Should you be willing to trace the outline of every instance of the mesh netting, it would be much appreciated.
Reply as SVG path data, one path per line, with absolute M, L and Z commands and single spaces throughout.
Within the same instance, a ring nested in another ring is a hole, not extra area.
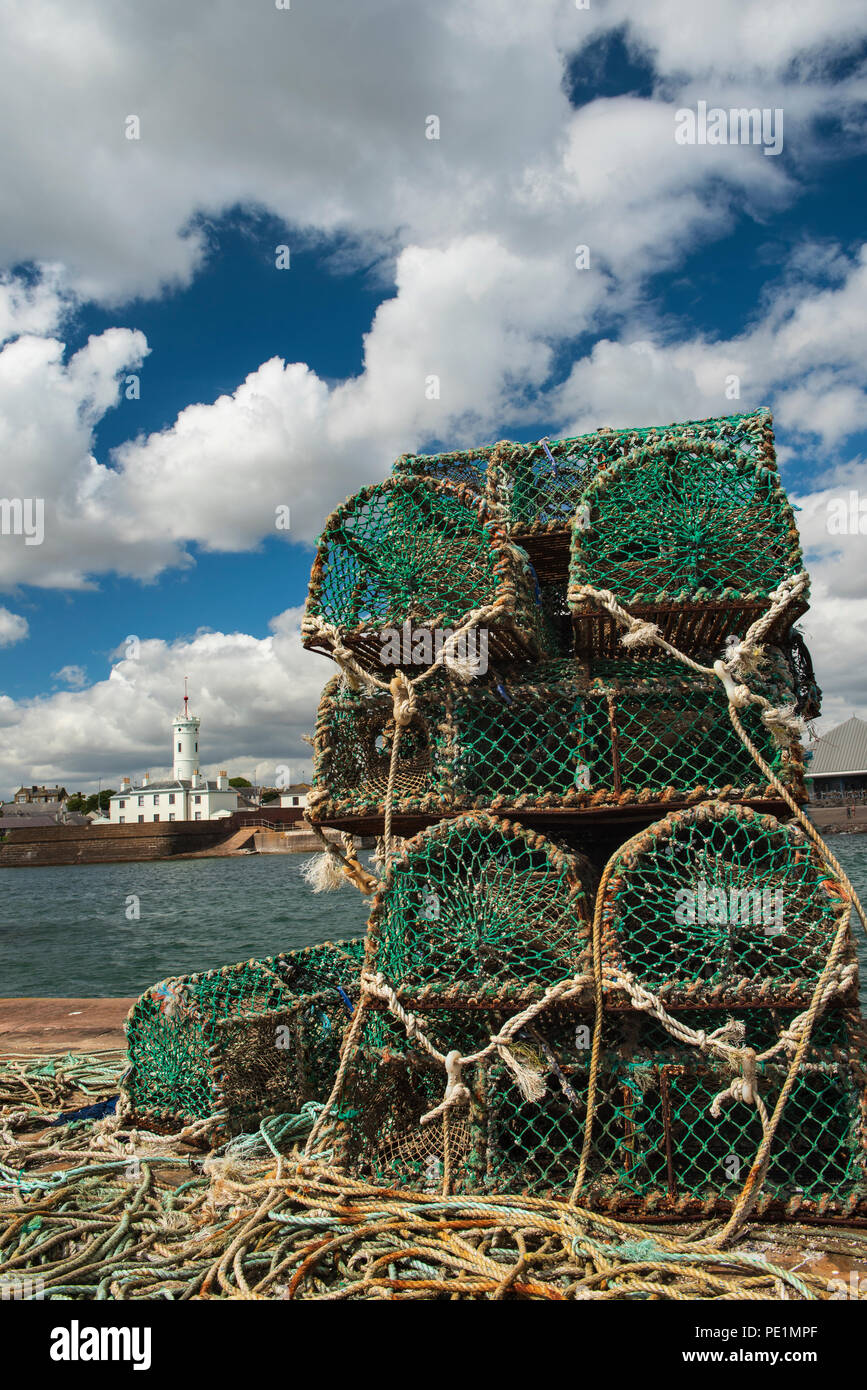
M 131 1010 L 125 1026 L 130 1067 L 121 1089 L 133 1116 L 153 1130 L 174 1130 L 194 1120 L 225 1111 L 224 1129 L 231 1134 L 243 1128 L 251 1116 L 296 1110 L 305 1099 L 324 1099 L 336 1069 L 340 1040 L 355 997 L 364 943 L 359 940 L 321 944 L 260 961 L 254 960 L 196 975 L 169 978 L 144 993 Z
M 675 645 L 691 650 L 697 641 L 717 647 L 728 631 L 742 631 L 746 623 L 769 606 L 769 596 L 783 579 L 801 571 L 802 558 L 793 514 L 775 472 L 717 447 L 703 446 L 700 453 L 666 444 L 640 450 L 621 463 L 596 475 L 583 495 L 574 526 L 569 575 L 569 597 L 576 617 L 611 626 L 596 605 L 579 595 L 582 584 L 610 590 L 638 614 L 675 612 L 680 627 L 665 626 L 664 632 Z M 579 650 L 587 650 L 587 635 L 578 623 Z M 798 612 L 788 611 L 786 626 Z M 713 629 L 714 614 L 720 630 Z
M 665 1000 L 807 1002 L 821 972 L 844 910 L 844 894 L 802 831 L 743 806 L 709 803 L 672 814 L 631 839 L 619 855 L 604 893 L 604 949 L 609 965 L 626 969 Z
M 367 964 L 374 973 L 381 972 L 404 998 L 451 1007 L 497 999 L 505 1008 L 511 1001 L 539 996 L 546 987 L 586 969 L 593 871 L 582 856 L 564 852 L 543 837 L 521 826 L 472 812 L 431 828 L 407 843 L 403 855 L 394 861 L 373 906 L 368 929 Z
M 464 1072 L 472 1102 L 452 1113 L 451 1121 L 418 1122 L 442 1100 L 443 1068 L 410 1047 L 363 1047 L 352 1059 L 337 1127 L 340 1162 L 381 1183 L 438 1187 L 448 1158 L 453 1190 L 569 1197 L 577 1174 L 586 1120 L 592 1020 L 587 1013 L 541 1017 L 516 1047 L 523 1062 L 532 1062 L 545 1082 L 545 1094 L 536 1102 L 524 1100 L 507 1068 L 496 1058 Z M 726 1099 L 715 1118 L 710 1106 L 731 1080 L 732 1072 L 721 1060 L 675 1044 L 654 1020 L 632 1013 L 606 1017 L 588 1173 L 581 1199 L 583 1206 L 629 1206 L 644 1211 L 684 1204 L 725 1210 L 739 1194 L 763 1136 L 756 1107 Z M 776 1139 L 760 1206 L 787 1204 L 791 1215 L 801 1207 L 851 1211 L 867 1197 L 861 1098 L 864 1082 L 864 1040 L 857 1014 L 840 1013 L 820 1022 L 787 1104 Z M 753 1044 L 770 1043 L 788 1020 L 786 1014 L 764 1010 L 737 1013 Z M 758 1084 L 766 1104 L 771 1108 L 785 1078 L 786 1066 L 779 1059 L 760 1065 Z M 692 1025 L 715 1029 L 731 1016 L 704 1012 L 688 1018 Z
M 336 510 L 326 523 L 313 567 L 302 633 L 307 646 L 328 652 L 332 641 L 320 624 L 332 625 L 360 660 L 375 668 L 388 664 L 407 665 L 416 661 L 415 647 L 425 645 L 419 634 L 460 628 L 472 610 L 496 603 L 498 612 L 485 622 L 490 628 L 490 651 L 502 657 L 539 654 L 548 640 L 543 615 L 526 557 L 509 543 L 501 526 L 488 516 L 483 502 L 467 490 L 445 482 L 408 478 L 395 478 L 363 490 Z M 401 633 L 401 655 L 392 655 L 382 631 Z M 429 655 L 419 663 L 431 664 Z
M 723 442 L 739 455 L 771 468 L 776 465 L 771 411 L 764 409 L 753 412 L 645 428 L 605 429 L 575 437 L 524 443 L 505 441 L 481 447 L 429 455 L 404 454 L 395 461 L 393 473 L 446 479 L 471 487 L 505 506 L 513 532 L 525 532 L 552 525 L 568 528 L 587 483 L 598 470 L 626 456 L 636 448 L 670 439 Z
M 393 805 L 396 813 L 440 815 L 473 808 L 497 811 L 562 810 L 722 797 L 752 800 L 777 797 L 730 723 L 724 689 L 717 679 L 699 677 L 678 663 L 624 659 L 585 666 L 566 660 L 516 668 L 466 685 L 443 674 L 419 687 L 417 713 L 400 738 Z M 383 812 L 395 726 L 389 697 L 351 689 L 337 678 L 326 687 L 316 726 L 313 804 L 317 817 L 372 816 Z M 796 738 L 784 750 L 775 743 L 754 705 L 742 712 L 744 725 L 766 762 L 795 797 L 804 797 L 802 752 Z M 777 705 L 795 698 L 782 682 L 789 676 L 781 653 L 771 653 L 766 681 L 752 680 L 753 688 Z
M 432 455 L 416 454 L 403 454 L 394 462 L 393 474 L 442 479 L 460 484 L 481 494 L 486 491 L 489 465 L 494 451 L 503 445 L 492 444 L 468 450 L 455 450 Z
M 606 429 L 571 438 L 520 443 L 505 441 L 480 448 L 429 455 L 403 455 L 394 464 L 394 474 L 452 480 L 487 496 L 490 505 L 497 508 L 513 537 L 526 547 L 540 580 L 563 581 L 568 567 L 570 525 L 586 488 L 599 471 L 621 460 L 636 450 L 673 440 L 682 448 L 704 443 L 724 444 L 733 455 L 775 469 L 776 463 L 771 412 L 763 409 L 756 412 L 646 428 Z
M 483 1131 L 478 1110 L 462 1110 L 452 1116 L 448 1125 L 438 1120 L 422 1127 L 420 1117 L 438 1105 L 442 1097 L 442 1069 L 424 1055 L 364 1049 L 354 1055 L 335 1117 L 334 1162 L 355 1173 L 386 1184 L 441 1191 L 447 1142 L 448 1160 L 460 1173 L 455 1190 L 470 1191 L 480 1188 L 483 1157 Z

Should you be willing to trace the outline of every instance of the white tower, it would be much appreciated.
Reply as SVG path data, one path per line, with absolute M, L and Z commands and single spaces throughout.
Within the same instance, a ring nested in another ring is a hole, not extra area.
M 172 723 L 173 737 L 173 779 L 191 782 L 199 770 L 199 754 L 198 747 L 200 719 L 196 716 L 189 713 L 188 704 L 188 697 L 185 677 L 184 711 L 176 716 Z

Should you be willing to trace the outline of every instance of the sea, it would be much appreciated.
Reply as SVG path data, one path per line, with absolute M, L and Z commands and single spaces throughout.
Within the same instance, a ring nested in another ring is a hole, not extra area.
M 43 996 L 76 997 L 124 997 L 137 995 L 165 976 L 191 973 L 324 941 L 359 937 L 364 931 L 370 902 L 348 883 L 336 892 L 315 895 L 302 877 L 303 855 L 265 855 L 117 864 L 0 869 L 0 997 Z M 867 834 L 831 836 L 830 844 L 863 900 L 867 902 Z M 862 975 L 862 1006 L 867 1012 L 867 937 L 855 919 Z

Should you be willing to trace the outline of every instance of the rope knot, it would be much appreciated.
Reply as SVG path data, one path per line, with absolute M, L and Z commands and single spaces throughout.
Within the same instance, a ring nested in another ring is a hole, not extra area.
M 744 708 L 751 703 L 751 693 L 747 687 L 735 681 L 725 662 L 721 659 L 714 662 L 713 667 L 715 673 L 723 684 L 729 704 L 738 709 Z
M 657 625 L 647 620 L 634 620 L 629 630 L 621 638 L 621 645 L 629 649 L 641 646 L 653 644 L 663 636 Z
M 404 673 L 399 670 L 392 679 L 389 686 L 393 701 L 393 717 L 397 726 L 403 728 L 410 724 L 416 713 L 416 699 L 412 683 Z
M 783 741 L 787 743 L 792 736 L 802 735 L 804 727 L 803 722 L 797 714 L 793 705 L 778 707 L 769 707 L 762 710 L 761 715 L 762 722 L 777 742 Z
M 447 1082 L 443 1101 L 435 1108 L 421 1117 L 420 1123 L 424 1125 L 443 1115 L 451 1108 L 461 1105 L 469 1105 L 471 1100 L 470 1092 L 461 1079 L 463 1060 L 460 1051 L 455 1049 L 447 1054 L 444 1061 L 447 1078 Z

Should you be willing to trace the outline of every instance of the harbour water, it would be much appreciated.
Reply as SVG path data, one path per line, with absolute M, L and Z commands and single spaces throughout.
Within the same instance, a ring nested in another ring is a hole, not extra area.
M 370 902 L 348 883 L 337 892 L 314 895 L 300 875 L 306 856 L 265 854 L 253 856 L 96 865 L 9 869 L 0 872 L 0 996 L 132 996 L 169 974 L 186 974 L 327 940 L 361 935 L 364 929 Z
M 330 939 L 357 936 L 363 933 L 370 902 L 348 884 L 336 893 L 314 895 L 301 876 L 302 856 L 263 855 L 250 857 L 0 870 L 0 996 L 135 996 L 166 975 L 185 974 Z M 867 900 L 867 835 L 837 835 L 830 842 L 861 896 Z M 867 1008 L 867 939 L 856 921 L 862 976 L 862 1004 Z

